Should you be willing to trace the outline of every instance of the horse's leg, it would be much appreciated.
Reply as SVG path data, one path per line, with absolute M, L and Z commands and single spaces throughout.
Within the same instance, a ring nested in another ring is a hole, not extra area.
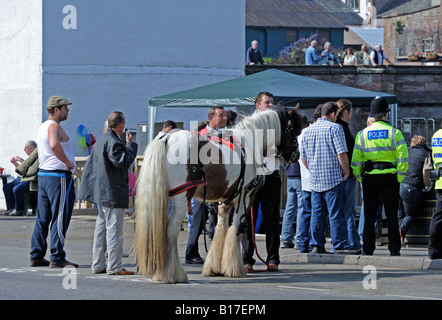
M 221 273 L 221 268 L 222 254 L 227 231 L 230 212 L 233 204 L 227 205 L 223 203 L 218 206 L 218 221 L 215 230 L 214 236 L 207 256 L 204 264 L 202 272 L 202 276 L 213 276 Z
M 240 239 L 241 235 L 238 231 L 241 223 L 241 217 L 245 214 L 242 207 L 237 213 L 235 213 L 232 225 L 228 229 L 224 246 L 222 257 L 221 272 L 224 276 L 228 277 L 237 278 L 246 276 L 242 259 L 241 250 Z
M 184 283 L 188 282 L 188 277 L 179 259 L 178 250 L 178 237 L 183 219 L 187 211 L 187 200 L 184 194 L 181 194 L 174 197 L 172 201 L 172 210 L 167 223 L 166 256 L 166 265 L 164 270 L 159 274 L 157 273 L 153 279 L 156 280 L 167 283 Z

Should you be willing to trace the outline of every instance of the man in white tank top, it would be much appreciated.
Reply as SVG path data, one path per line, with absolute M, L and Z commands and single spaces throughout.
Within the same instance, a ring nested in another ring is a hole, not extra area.
M 31 241 L 30 266 L 64 267 L 68 265 L 78 267 L 78 265 L 65 260 L 66 255 L 63 249 L 67 228 L 69 224 L 75 199 L 75 193 L 73 182 L 72 173 L 75 169 L 75 159 L 70 139 L 59 123 L 68 119 L 69 105 L 73 104 L 69 100 L 58 96 L 51 96 L 47 103 L 48 119 L 39 128 L 37 137 L 39 166 L 38 181 L 39 188 L 38 195 L 38 211 Z M 47 250 L 47 244 L 46 240 L 51 223 L 50 263 L 44 257 Z

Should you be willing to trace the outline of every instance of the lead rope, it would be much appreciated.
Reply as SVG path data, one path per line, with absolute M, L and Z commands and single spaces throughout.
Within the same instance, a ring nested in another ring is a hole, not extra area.
M 251 216 L 252 234 L 252 239 L 255 251 L 256 254 L 259 259 L 266 265 L 266 269 L 264 270 L 249 270 L 248 273 L 263 272 L 265 272 L 269 270 L 269 264 L 261 258 L 261 257 L 258 252 L 256 243 L 255 238 L 255 230 L 254 221 L 253 204 L 251 207 Z

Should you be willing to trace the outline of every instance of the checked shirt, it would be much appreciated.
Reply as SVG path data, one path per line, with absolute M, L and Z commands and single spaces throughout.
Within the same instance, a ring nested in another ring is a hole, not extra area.
M 319 118 L 316 122 L 307 128 L 302 138 L 300 156 L 307 161 L 309 171 L 311 176 L 312 190 L 318 192 L 323 192 L 331 189 L 343 181 L 342 170 L 338 160 L 337 155 L 348 151 L 343 130 L 341 126 L 324 118 Z

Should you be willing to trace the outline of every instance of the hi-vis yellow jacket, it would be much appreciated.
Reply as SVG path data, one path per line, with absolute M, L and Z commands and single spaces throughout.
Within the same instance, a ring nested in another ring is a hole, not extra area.
M 434 166 L 435 170 L 442 167 L 442 129 L 440 129 L 433 135 L 432 140 L 432 154 Z M 442 189 L 442 177 L 441 177 L 436 181 L 435 185 L 435 189 Z
M 364 162 L 370 160 L 373 162 L 391 162 L 396 167 L 382 170 L 375 169 L 370 172 L 365 172 L 365 174 L 386 174 L 397 173 L 398 182 L 402 182 L 408 169 L 408 151 L 407 146 L 401 131 L 382 121 L 375 121 L 372 125 L 360 131 L 355 138 L 355 144 L 351 162 L 351 166 L 358 181 L 362 183 L 362 175 Z

